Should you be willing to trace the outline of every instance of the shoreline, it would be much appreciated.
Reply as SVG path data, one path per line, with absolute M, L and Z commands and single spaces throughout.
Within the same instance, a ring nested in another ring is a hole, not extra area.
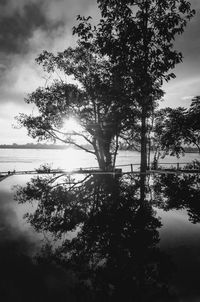
M 70 149 L 73 147 L 69 146 L 39 146 L 41 147 L 33 146 L 19 146 L 13 147 L 15 146 L 11 146 L 7 145 L 9 146 L 0 146 L 0 149 L 15 149 L 22 150 L 20 149 L 29 150 L 62 150 L 66 150 L 70 148 Z M 188 150 L 183 153 L 187 154 L 199 154 L 198 150 Z M 123 151 L 136 152 L 140 153 L 141 152 L 133 150 L 125 149 L 119 149 L 119 151 Z M 78 148 L 73 148 L 73 149 L 77 150 L 81 150 Z M 154 152 L 152 149 L 151 152 Z

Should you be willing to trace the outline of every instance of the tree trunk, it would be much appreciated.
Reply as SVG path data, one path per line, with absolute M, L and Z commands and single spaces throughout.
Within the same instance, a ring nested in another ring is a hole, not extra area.
M 147 168 L 147 138 L 146 133 L 147 135 L 146 126 L 146 112 L 142 112 L 142 117 L 141 134 L 141 162 L 140 171 L 141 173 L 146 172 Z M 141 110 L 144 111 L 144 109 Z
M 97 139 L 97 142 L 95 147 L 95 151 L 97 159 L 99 166 L 100 169 L 104 171 L 112 171 L 113 167 L 112 157 L 110 149 L 110 141 L 106 141 L 106 142 L 102 139 Z
M 146 178 L 147 162 L 147 139 L 146 114 L 146 110 L 144 106 L 142 108 L 141 127 L 141 156 L 140 173 L 141 171 L 140 180 L 140 193 L 141 201 L 144 201 L 145 197 Z

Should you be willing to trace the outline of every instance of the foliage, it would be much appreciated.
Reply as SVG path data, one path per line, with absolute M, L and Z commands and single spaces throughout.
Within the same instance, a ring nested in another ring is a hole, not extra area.
M 61 53 L 54 55 L 45 51 L 37 58 L 37 62 L 43 66 L 44 70 L 51 74 L 58 70 L 68 76 L 72 76 L 77 84 L 71 84 L 67 83 L 62 80 L 55 80 L 45 87 L 39 88 L 34 92 L 28 96 L 25 102 L 35 104 L 39 112 L 39 116 L 21 114 L 18 118 L 19 123 L 27 128 L 29 135 L 40 140 L 47 140 L 52 139 L 75 145 L 88 152 L 96 155 L 100 168 L 105 169 L 110 168 L 114 165 L 118 147 L 118 138 L 127 130 L 130 120 L 134 121 L 134 105 L 127 106 L 127 96 L 119 80 L 115 78 L 115 72 L 112 68 L 112 63 L 106 58 L 102 56 L 96 48 L 85 49 L 82 44 L 76 47 L 68 49 Z M 64 123 L 69 117 L 74 117 L 81 126 L 79 130 L 74 129 L 70 131 L 63 129 Z M 80 144 L 80 140 L 73 138 L 80 138 L 91 146 L 87 148 Z
M 145 95 L 160 93 L 159 89 L 161 80 L 168 80 L 176 76 L 172 73 L 167 72 L 182 60 L 182 55 L 173 49 L 173 44 L 172 42 L 177 34 L 182 34 L 187 22 L 194 14 L 194 10 L 191 10 L 190 3 L 184 0 L 174 1 L 135 1 L 131 0 L 125 1 L 119 0 L 115 2 L 111 0 L 107 1 L 98 0 L 102 18 L 97 29 L 92 30 L 91 25 L 86 18 L 77 17 L 81 21 L 78 27 L 74 28 L 74 32 L 78 34 L 82 43 L 88 42 L 89 38 L 96 36 L 96 42 L 100 47 L 100 51 L 110 57 L 115 62 L 117 70 L 123 74 L 126 70 L 127 84 L 134 84 L 136 100 L 143 99 Z
M 157 206 L 161 207 L 165 210 L 171 210 L 175 209 L 179 210 L 182 209 L 186 209 L 188 213 L 189 219 L 192 223 L 200 223 L 200 206 L 199 202 L 200 198 L 200 188 L 199 184 L 200 178 L 199 173 L 188 173 L 180 175 L 173 174 L 163 175 L 157 176 L 154 185 L 154 189 L 156 193 Z M 191 169 L 200 170 L 200 162 L 197 161 L 185 166 L 184 169 Z
M 79 84 L 72 84 L 66 83 L 60 79 L 43 88 L 39 88 L 27 98 L 25 102 L 35 104 L 39 111 L 39 116 L 20 115 L 18 119 L 21 125 L 25 126 L 28 130 L 29 135 L 40 140 L 47 139 L 60 140 L 66 143 L 77 145 L 88 152 L 95 154 L 100 168 L 104 170 L 113 169 L 118 148 L 118 141 L 120 136 L 127 141 L 132 140 L 131 145 L 137 145 L 140 140 L 141 149 L 141 169 L 146 171 L 147 159 L 147 119 L 151 117 L 157 101 L 163 96 L 162 84 L 163 80 L 168 81 L 176 76 L 171 71 L 182 59 L 182 54 L 173 49 L 173 41 L 176 35 L 182 33 L 188 21 L 194 14 L 189 2 L 184 0 L 145 1 L 127 0 L 109 1 L 97 0 L 102 17 L 97 27 L 93 27 L 90 22 L 90 18 L 78 16 L 79 24 L 73 29 L 73 33 L 79 35 L 76 48 L 69 48 L 55 55 L 45 51 L 37 58 L 37 62 L 42 65 L 45 71 L 49 74 L 60 72 L 66 76 L 72 76 Z M 63 120 L 73 115 L 79 121 L 83 131 L 73 131 L 69 133 L 62 132 Z M 83 138 L 92 146 L 92 150 L 81 146 L 72 136 Z
M 166 108 L 158 111 L 155 121 L 155 144 L 158 149 L 165 154 L 175 155 L 179 156 L 179 154 L 184 153 L 184 147 L 191 145 L 197 147 L 200 153 L 200 97 L 195 97 L 192 101 L 189 109 L 180 107 L 174 109 L 170 108 Z
M 198 147 L 200 153 L 200 150 L 200 113 L 200 96 L 197 96 L 193 98 L 189 109 L 188 112 L 188 120 L 189 128 L 193 131 L 194 137 L 193 143 Z
M 195 13 L 188 1 L 182 0 L 163 1 L 147 0 L 143 1 L 131 0 L 106 1 L 98 0 L 102 16 L 99 26 L 99 30 L 97 34 L 97 40 L 102 53 L 110 57 L 115 64 L 119 74 L 126 79 L 126 88 L 129 93 L 134 99 L 140 111 L 141 126 L 140 131 L 141 157 L 141 171 L 145 171 L 147 164 L 147 147 L 148 141 L 147 136 L 148 132 L 147 119 L 151 116 L 155 106 L 155 102 L 162 98 L 163 94 L 162 86 L 163 80 L 168 81 L 176 76 L 171 70 L 182 61 L 182 54 L 173 49 L 173 42 L 177 34 L 182 34 L 187 23 Z M 80 28 L 77 29 L 81 32 Z

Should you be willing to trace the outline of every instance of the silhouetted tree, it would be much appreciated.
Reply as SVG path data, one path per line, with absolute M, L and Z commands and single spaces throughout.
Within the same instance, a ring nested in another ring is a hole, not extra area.
M 98 28 L 92 29 L 91 25 L 87 19 L 79 17 L 80 23 L 74 30 L 79 36 L 81 42 L 87 45 L 89 38 L 92 37 L 94 41 L 99 47 L 102 54 L 108 56 L 114 64 L 116 72 L 121 80 L 125 89 L 126 93 L 130 97 L 129 104 L 133 102 L 139 110 L 140 127 L 141 177 L 141 199 L 144 200 L 145 196 L 146 178 L 145 174 L 147 169 L 147 157 L 149 153 L 147 149 L 149 142 L 148 135 L 151 128 L 148 124 L 148 119 L 151 118 L 157 101 L 163 97 L 164 93 L 162 89 L 163 82 L 175 78 L 175 74 L 171 71 L 176 65 L 182 61 L 182 54 L 173 49 L 173 41 L 178 34 L 182 34 L 188 21 L 195 13 L 188 1 L 184 0 L 160 1 L 150 0 L 120 0 L 116 1 L 110 0 L 106 1 L 102 0 L 97 0 L 102 16 Z M 134 136 L 138 140 L 138 135 Z M 133 131 L 136 130 L 134 126 Z
M 118 140 L 120 133 L 131 129 L 135 131 L 135 119 L 140 118 L 141 172 L 145 173 L 147 166 L 147 137 L 148 129 L 147 122 L 155 106 L 156 101 L 163 96 L 162 84 L 164 80 L 168 81 L 176 76 L 169 71 L 182 60 L 182 55 L 173 49 L 173 41 L 176 35 L 182 33 L 188 21 L 194 14 L 189 2 L 185 0 L 160 1 L 150 0 L 137 1 L 133 0 L 104 1 L 97 0 L 102 17 L 97 27 L 92 27 L 88 18 L 78 16 L 79 24 L 73 31 L 79 38 L 77 47 L 73 49 L 70 48 L 56 56 L 44 51 L 37 60 L 50 73 L 59 69 L 67 75 L 72 76 L 79 82 L 80 86 L 66 84 L 62 81 L 56 82 L 44 88 L 40 88 L 28 97 L 27 102 L 36 104 L 40 112 L 37 117 L 22 115 L 18 118 L 21 124 L 27 128 L 30 136 L 40 139 L 60 139 L 65 142 L 78 145 L 76 141 L 72 140 L 71 135 L 80 136 L 93 146 L 94 151 L 86 150 L 96 155 L 100 168 L 106 170 L 114 165 L 118 146 Z M 81 134 L 73 131 L 70 136 L 65 137 L 66 133 L 62 133 L 63 119 L 72 115 L 79 119 L 80 123 L 84 130 Z M 115 148 L 112 155 L 110 151 L 113 140 L 115 140 Z M 138 135 L 132 137 L 138 139 Z M 64 138 L 59 137 L 64 134 Z
M 161 110 L 157 112 L 155 120 L 154 137 L 154 142 L 159 152 L 163 154 L 163 156 L 167 155 L 167 154 L 179 156 L 180 154 L 185 152 L 185 147 L 190 146 L 198 148 L 200 154 L 200 98 L 198 97 L 193 98 L 190 106 L 188 109 L 181 107 L 173 109 L 171 108 L 166 108 Z
M 68 77 L 72 76 L 77 84 L 70 84 L 61 79 L 49 81 L 46 87 L 39 88 L 27 97 L 26 102 L 36 105 L 39 115 L 32 115 L 20 114 L 18 121 L 20 125 L 26 127 L 30 136 L 39 140 L 48 140 L 59 141 L 77 146 L 82 149 L 96 156 L 99 166 L 103 170 L 112 170 L 114 166 L 119 145 L 119 137 L 124 135 L 129 126 L 130 122 L 137 119 L 134 115 L 134 103 L 127 107 L 127 96 L 120 80 L 117 76 L 112 63 L 108 57 L 101 55 L 100 50 L 96 46 L 91 43 L 87 48 L 78 41 L 78 46 L 74 48 L 69 48 L 55 55 L 45 51 L 37 58 L 37 62 L 42 65 L 45 71 L 51 76 L 59 72 Z M 63 129 L 66 120 L 71 117 L 75 118 L 79 125 L 81 126 L 79 130 L 75 129 Z M 85 142 L 89 147 L 83 146 Z
M 177 63 L 182 62 L 182 54 L 173 49 L 173 41 L 177 34 L 182 34 L 187 22 L 194 14 L 189 2 L 185 0 L 160 1 L 150 0 L 144 0 L 140 1 L 136 0 L 127 0 L 109 1 L 97 0 L 101 12 L 102 18 L 97 30 L 92 31 L 89 23 L 81 22 L 75 30 L 79 35 L 83 42 L 87 42 L 89 34 L 96 34 L 96 42 L 100 47 L 101 53 L 110 57 L 115 66 L 119 76 L 124 79 L 125 87 L 129 95 L 136 103 L 140 110 L 141 130 L 141 172 L 145 172 L 147 167 L 147 131 L 148 133 L 147 121 L 154 109 L 155 101 L 159 100 L 163 95 L 162 84 L 164 80 L 168 81 L 176 76 L 171 71 Z

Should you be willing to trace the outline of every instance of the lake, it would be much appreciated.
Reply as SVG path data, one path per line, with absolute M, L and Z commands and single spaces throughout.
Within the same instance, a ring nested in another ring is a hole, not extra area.
M 37 168 L 42 164 L 46 163 L 51 164 L 53 168 L 60 168 L 65 169 L 69 171 L 78 168 L 93 167 L 97 167 L 97 161 L 93 155 L 80 150 L 69 148 L 65 150 L 39 149 L 0 149 L 0 172 L 6 171 L 21 170 L 33 170 Z M 119 151 L 117 158 L 116 165 L 121 165 L 140 164 L 140 155 L 138 152 L 130 151 Z M 178 162 L 182 163 L 189 162 L 196 159 L 200 159 L 199 153 L 186 153 L 185 156 L 178 158 L 170 156 L 166 156 L 164 159 L 160 159 L 160 163 L 174 163 Z M 125 167 L 122 169 L 126 169 Z
M 169 280 L 172 296 L 175 292 L 175 297 L 173 301 L 182 301 L 187 302 L 196 301 L 200 301 L 199 277 L 200 265 L 200 207 L 198 201 L 200 202 L 199 186 L 198 177 L 194 179 L 177 178 L 171 179 L 158 179 L 157 182 L 166 188 L 162 196 L 162 200 L 152 205 L 154 211 L 151 218 L 156 227 L 150 229 L 150 233 L 158 231 L 159 241 L 157 244 L 161 252 L 165 252 L 170 258 L 173 264 L 173 273 Z M 26 204 L 19 205 L 14 200 L 15 190 L 14 186 L 17 185 L 25 186 L 27 182 L 31 177 L 27 175 L 20 176 L 14 175 L 0 182 L 0 246 L 1 264 L 3 268 L 3 273 L 7 279 L 11 278 L 11 284 L 15 282 L 18 276 L 8 277 L 13 274 L 13 268 L 16 267 L 15 259 L 17 263 L 23 262 L 22 267 L 15 270 L 21 269 L 24 275 L 22 279 L 26 285 L 26 280 L 25 276 L 27 272 L 24 266 L 24 261 L 29 268 L 28 272 L 32 276 L 34 270 L 36 275 L 39 274 L 40 268 L 36 267 L 26 259 L 18 257 L 20 253 L 28 257 L 34 255 L 42 245 L 50 239 L 48 233 L 36 232 L 23 218 L 24 213 L 28 212 L 33 212 L 38 208 L 34 205 Z M 76 168 L 93 167 L 97 166 L 96 160 L 91 155 L 81 151 L 72 149 L 61 150 L 17 149 L 0 149 L 0 171 L 9 171 L 18 170 L 23 171 L 37 169 L 41 164 L 48 163 L 52 164 L 52 168 L 61 168 L 69 171 Z M 54 298 L 59 296 L 58 291 L 63 294 L 65 281 L 69 277 L 59 270 L 55 272 L 55 268 L 47 268 L 42 266 L 44 273 L 40 274 L 43 279 L 38 278 L 43 286 L 42 291 L 47 290 Z M 139 153 L 128 151 L 120 151 L 117 160 L 117 165 L 122 165 L 139 164 Z M 178 163 L 190 162 L 195 159 L 199 159 L 199 155 L 195 153 L 189 153 L 179 159 L 172 157 L 168 157 L 160 161 L 163 162 Z M 141 235 L 139 244 L 145 249 L 143 245 L 146 235 Z M 151 301 L 172 301 L 171 298 L 163 300 L 159 297 Z M 121 258 L 114 253 L 112 257 L 117 257 L 119 265 Z M 30 287 L 27 284 L 27 289 L 34 291 L 34 286 Z M 20 291 L 15 286 L 15 291 L 21 296 Z M 181 207 L 175 203 L 180 199 Z M 152 235 L 153 243 L 157 235 Z M 123 166 L 123 170 L 131 168 Z M 138 242 L 133 235 L 132 240 Z M 123 258 L 127 259 L 123 250 Z M 32 283 L 39 287 L 38 282 Z M 109 239 L 114 234 L 109 233 Z M 190 193 L 185 189 L 188 186 Z M 167 206 L 162 202 L 166 200 Z M 127 244 L 124 240 L 122 246 Z M 132 223 L 135 228 L 135 220 Z M 33 280 L 37 279 L 34 274 Z M 21 285 L 17 283 L 20 290 Z M 145 228 L 149 229 L 149 224 Z M 9 285 L 12 289 L 14 285 Z M 101 224 L 98 229 L 103 227 Z M 148 246 L 147 253 L 150 251 Z M 11 296 L 10 301 L 14 300 Z M 68 291 L 66 295 L 70 295 Z M 22 299 L 18 301 L 26 301 Z

